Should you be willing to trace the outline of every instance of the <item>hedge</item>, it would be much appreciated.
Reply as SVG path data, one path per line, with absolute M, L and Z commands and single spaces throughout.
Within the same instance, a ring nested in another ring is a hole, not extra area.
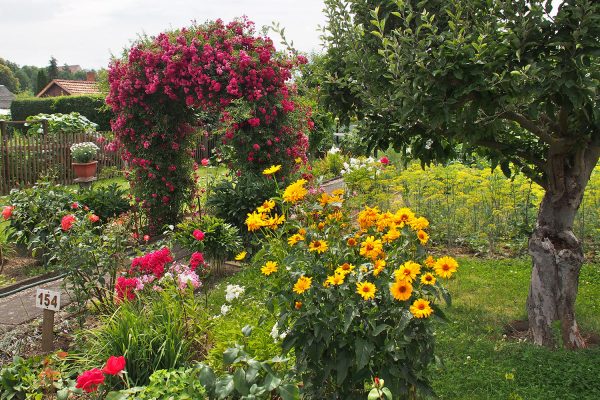
M 110 121 L 112 114 L 105 105 L 105 95 L 89 95 L 67 96 L 37 98 L 15 99 L 11 105 L 11 118 L 15 121 L 24 121 L 28 116 L 32 116 L 41 113 L 58 113 L 67 114 L 71 112 L 78 112 L 86 117 L 91 121 L 97 123 L 99 131 L 106 131 L 110 130 Z

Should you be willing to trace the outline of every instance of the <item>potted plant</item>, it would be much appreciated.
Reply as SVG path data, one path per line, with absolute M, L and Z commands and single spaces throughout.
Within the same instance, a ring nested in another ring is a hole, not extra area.
M 97 163 L 94 159 L 99 149 L 99 148 L 94 142 L 84 142 L 73 144 L 70 148 L 71 153 L 73 160 L 72 165 L 75 173 L 78 178 L 89 178 L 96 175 Z

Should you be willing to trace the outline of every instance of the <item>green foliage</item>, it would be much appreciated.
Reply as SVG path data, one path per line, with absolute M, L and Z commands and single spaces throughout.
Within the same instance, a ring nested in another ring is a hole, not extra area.
M 200 350 L 197 344 L 201 334 L 197 329 L 198 325 L 193 321 L 204 317 L 189 290 L 182 292 L 172 285 L 161 291 L 155 291 L 137 296 L 136 300 L 123 302 L 113 314 L 101 318 L 101 324 L 96 328 L 86 332 L 81 336 L 85 341 L 86 354 L 92 366 L 102 364 L 109 356 L 117 354 L 126 356 L 128 379 L 135 386 L 147 385 L 153 372 L 161 369 L 170 370 L 185 366 Z
M 25 125 L 30 127 L 27 132 L 30 135 L 40 135 L 44 132 L 41 123 L 33 122 L 30 121 L 44 120 L 48 121 L 48 133 L 52 135 L 56 135 L 60 133 L 80 133 L 78 132 L 93 133 L 96 131 L 97 125 L 86 118 L 77 112 L 72 112 L 68 114 L 62 114 L 58 113 L 52 114 L 39 114 L 27 117 L 28 123 Z
M 223 360 L 228 372 L 219 376 L 208 366 L 204 364 L 199 364 L 199 380 L 205 387 L 211 398 L 222 399 L 232 398 L 249 400 L 254 399 L 272 399 L 275 394 L 279 395 L 282 400 L 296 400 L 300 399 L 299 389 L 292 374 L 286 371 L 287 359 L 279 356 L 268 360 L 261 361 L 254 358 L 246 352 L 244 346 L 235 345 L 235 347 L 229 348 L 223 353 Z M 249 325 L 243 329 L 244 336 L 250 336 L 252 329 Z
M 49 82 L 47 75 L 44 69 L 40 69 L 37 71 L 36 82 L 36 86 L 33 94 L 36 94 L 40 92 Z
M 128 191 L 117 183 L 112 183 L 106 186 L 94 185 L 91 190 L 80 190 L 76 197 L 78 202 L 86 206 L 102 219 L 100 220 L 107 221 L 109 218 L 116 217 L 130 209 L 129 202 L 126 197 Z
M 333 178 L 340 176 L 342 170 L 347 159 L 344 155 L 339 152 L 328 152 L 324 157 L 313 162 L 312 167 L 312 171 L 315 176 L 322 177 L 326 179 Z
M 276 185 L 272 179 L 268 179 L 261 175 L 256 175 L 247 173 L 237 178 L 233 181 L 223 180 L 215 185 L 208 194 L 207 205 L 212 210 L 213 214 L 236 226 L 241 232 L 248 233 L 245 225 L 246 215 L 251 212 L 259 205 L 276 193 Z
M 0 85 L 4 85 L 7 89 L 13 93 L 17 93 L 20 89 L 20 85 L 19 81 L 11 69 L 7 65 L 0 64 Z
M 215 270 L 220 271 L 223 263 L 241 250 L 242 242 L 238 228 L 226 222 L 221 218 L 209 215 L 205 215 L 200 218 L 192 220 L 187 220 L 177 225 L 177 228 L 174 237 L 175 242 L 187 249 L 194 251 L 201 251 Z M 204 239 L 200 242 L 193 237 L 194 230 L 201 230 L 205 235 Z
M 98 130 L 102 131 L 106 131 L 110 130 L 110 120 L 112 113 L 106 109 L 104 101 L 104 95 L 93 95 L 63 96 L 56 97 L 15 99 L 11 105 L 11 114 L 13 120 L 25 121 L 28 117 L 42 113 L 49 114 L 57 113 L 68 114 L 72 112 L 77 112 L 98 125 Z
M 150 376 L 148 385 L 143 387 L 136 387 L 129 389 L 125 389 L 119 392 L 111 392 L 107 395 L 106 400 L 161 400 L 165 399 L 176 400 L 198 400 L 207 399 L 204 388 L 199 380 L 200 369 L 193 367 L 191 368 L 181 368 L 173 370 L 157 370 Z
M 370 153 L 368 145 L 368 138 L 363 135 L 365 127 L 362 121 L 354 125 L 346 131 L 340 141 L 340 148 L 344 153 L 349 154 L 355 156 L 366 156 Z

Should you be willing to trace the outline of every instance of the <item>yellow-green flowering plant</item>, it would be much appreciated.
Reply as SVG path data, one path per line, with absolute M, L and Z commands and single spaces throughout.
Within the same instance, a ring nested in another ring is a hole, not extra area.
M 294 349 L 297 371 L 304 383 L 303 391 L 312 398 L 348 399 L 365 398 L 365 383 L 375 376 L 384 379 L 395 398 L 413 398 L 417 392 L 430 393 L 429 368 L 434 359 L 434 341 L 432 319 L 444 316 L 438 304 L 451 298 L 440 282 L 451 277 L 459 265 L 450 256 L 437 259 L 427 255 L 425 246 L 429 239 L 429 221 L 406 208 L 384 212 L 376 208 L 365 207 L 355 216 L 345 205 L 344 190 L 337 190 L 330 194 L 307 188 L 307 182 L 301 178 L 284 189 L 280 198 L 268 199 L 247 217 L 246 223 L 250 231 L 261 232 L 262 248 L 253 259 L 253 264 L 264 274 L 266 286 L 272 293 L 269 309 L 279 311 L 278 330 L 284 332 L 282 345 L 285 352 Z

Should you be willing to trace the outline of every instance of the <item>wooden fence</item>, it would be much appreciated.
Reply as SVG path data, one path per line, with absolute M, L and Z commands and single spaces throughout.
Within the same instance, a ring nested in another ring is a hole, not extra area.
M 70 146 L 75 143 L 97 140 L 97 134 L 81 133 L 63 133 L 55 135 L 48 135 L 47 121 L 28 121 L 28 123 L 37 122 L 41 123 L 43 133 L 39 135 L 27 135 L 14 133 L 20 128 L 22 132 L 27 129 L 24 121 L 0 121 L 0 195 L 8 194 L 11 189 L 31 186 L 42 177 L 51 173 L 62 184 L 72 184 L 75 177 L 71 166 Z M 100 149 L 97 157 L 99 174 L 105 167 L 115 167 L 119 170 L 126 168 L 119 152 L 107 152 L 102 145 Z M 215 137 L 203 137 L 198 146 L 194 151 L 194 158 L 198 163 L 203 158 L 210 157 L 212 150 L 215 146 Z

